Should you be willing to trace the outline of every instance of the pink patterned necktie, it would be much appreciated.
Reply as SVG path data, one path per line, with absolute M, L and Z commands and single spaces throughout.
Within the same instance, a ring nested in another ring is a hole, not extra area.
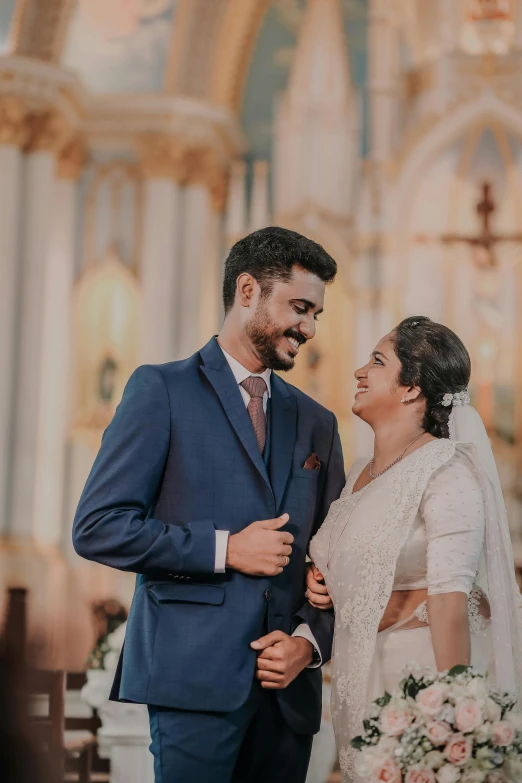
M 261 452 L 264 452 L 266 440 L 266 418 L 263 407 L 263 398 L 267 388 L 266 382 L 262 377 L 256 376 L 250 376 L 240 383 L 250 396 L 250 399 L 247 408 L 253 427 L 257 442 Z

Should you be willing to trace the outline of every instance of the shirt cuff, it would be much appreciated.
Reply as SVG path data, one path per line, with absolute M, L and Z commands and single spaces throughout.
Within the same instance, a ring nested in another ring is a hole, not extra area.
M 314 654 L 312 662 L 307 668 L 320 668 L 322 665 L 322 658 L 320 650 L 315 638 L 312 633 L 309 625 L 305 623 L 301 623 L 295 630 L 292 635 L 293 636 L 301 637 L 306 639 L 311 643 L 314 648 Z
M 215 543 L 215 564 L 214 573 L 224 573 L 226 569 L 226 559 L 229 535 L 229 531 L 216 530 L 215 533 L 216 538 Z

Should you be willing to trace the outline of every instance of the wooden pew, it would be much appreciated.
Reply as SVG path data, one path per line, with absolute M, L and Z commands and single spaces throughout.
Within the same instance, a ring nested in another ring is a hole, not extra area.
M 80 716 L 68 714 L 67 705 L 67 695 L 71 695 L 74 692 L 79 692 L 87 682 L 86 672 L 67 672 L 66 677 L 66 698 L 65 721 L 65 734 L 67 738 L 69 731 L 86 731 L 91 733 L 95 738 L 99 729 L 101 726 L 101 722 L 95 711 L 91 709 L 91 715 Z M 100 758 L 97 751 L 97 741 L 96 744 L 92 749 L 92 764 L 91 781 L 98 783 L 108 783 L 110 776 L 110 764 L 109 760 Z M 68 780 L 69 766 L 66 761 L 66 778 Z
M 77 783 L 91 783 L 93 751 L 96 745 L 96 736 L 90 729 L 77 726 L 67 730 L 64 707 L 65 703 L 66 673 L 60 670 L 51 670 L 33 669 L 28 671 L 27 680 L 30 713 L 29 718 L 33 734 L 48 757 L 54 775 L 57 780 L 77 781 Z

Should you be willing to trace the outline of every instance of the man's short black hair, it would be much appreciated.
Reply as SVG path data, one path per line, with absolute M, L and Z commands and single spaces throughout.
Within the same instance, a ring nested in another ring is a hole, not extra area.
M 333 258 L 317 243 L 296 232 L 281 227 L 273 226 L 255 231 L 238 241 L 231 249 L 225 264 L 223 287 L 223 300 L 225 313 L 229 312 L 234 303 L 237 280 L 241 274 L 247 273 L 253 276 L 261 286 L 264 296 L 270 292 L 273 282 L 278 281 L 288 281 L 291 277 L 295 266 L 314 274 L 326 283 L 333 282 L 337 271 L 337 265 Z

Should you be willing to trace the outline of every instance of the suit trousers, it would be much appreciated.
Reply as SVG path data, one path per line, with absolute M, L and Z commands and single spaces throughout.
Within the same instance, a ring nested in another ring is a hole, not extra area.
M 236 711 L 227 713 L 186 711 L 148 705 L 152 742 L 150 748 L 154 758 L 155 783 L 290 783 L 305 783 L 312 745 L 313 735 L 296 735 L 283 720 L 275 693 L 261 688 L 259 682 L 255 681 L 247 701 Z

